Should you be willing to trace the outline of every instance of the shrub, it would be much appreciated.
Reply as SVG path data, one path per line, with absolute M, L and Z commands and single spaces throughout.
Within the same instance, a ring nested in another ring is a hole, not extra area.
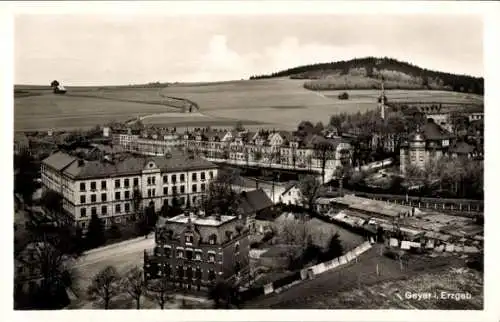
M 349 98 L 349 96 L 347 92 L 345 92 L 343 93 L 339 95 L 338 94 L 338 99 L 341 100 L 348 100 Z

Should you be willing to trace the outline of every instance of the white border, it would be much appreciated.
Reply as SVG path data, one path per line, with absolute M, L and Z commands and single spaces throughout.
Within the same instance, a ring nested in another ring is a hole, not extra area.
M 6 169 L 2 185 L 1 204 L 5 210 L 1 217 L 3 221 L 2 246 L 1 250 L 11 264 L 12 256 L 12 225 L 10 212 L 13 207 L 12 194 L 12 156 L 8 151 L 12 151 L 13 102 L 12 93 L 13 71 L 12 50 L 13 38 L 12 21 L 13 14 L 86 14 L 90 13 L 117 14 L 155 14 L 168 15 L 191 14 L 351 14 L 482 14 L 485 18 L 484 41 L 485 46 L 486 134 L 486 169 L 485 173 L 486 203 L 486 221 L 485 232 L 486 240 L 485 311 L 420 311 L 372 310 L 356 311 L 352 310 L 334 311 L 302 310 L 206 311 L 195 310 L 191 311 L 170 310 L 165 312 L 159 311 L 71 311 L 45 312 L 12 312 L 12 264 L 1 265 L 4 279 L 1 304 L 3 309 L 11 312 L 12 316 L 5 316 L 8 321 L 48 320 L 73 321 L 103 320 L 114 319 L 121 321 L 149 320 L 154 321 L 179 320 L 202 321 L 249 321 L 254 320 L 279 321 L 326 321 L 341 320 L 356 321 L 361 320 L 384 321 L 415 321 L 428 319 L 434 321 L 498 321 L 500 317 L 495 289 L 499 286 L 495 248 L 498 243 L 498 234 L 494 229 L 499 228 L 495 189 L 498 182 L 498 173 L 495 169 L 495 161 L 500 149 L 496 147 L 500 104 L 499 96 L 500 78 L 499 50 L 497 44 L 500 38 L 499 17 L 500 7 L 499 3 L 418 1 L 399 2 L 395 1 L 380 2 L 376 1 L 352 2 L 336 1 L 288 1 L 263 1 L 228 2 L 188 1 L 190 2 L 88 2 L 21 2 L 0 4 L 0 50 L 2 57 L 0 61 L 0 73 L 2 88 L 0 96 L 4 105 L 2 140 L 2 148 L 9 157 L 2 158 L 2 169 Z

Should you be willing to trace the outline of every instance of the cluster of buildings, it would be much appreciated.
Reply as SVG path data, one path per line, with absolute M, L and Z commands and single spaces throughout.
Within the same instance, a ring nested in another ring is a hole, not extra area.
M 126 129 L 112 132 L 113 144 L 120 146 L 129 151 L 147 155 L 162 155 L 171 151 L 175 148 L 183 148 L 212 161 L 246 164 L 254 166 L 317 170 L 321 168 L 325 160 L 325 169 L 335 169 L 340 166 L 351 163 L 352 153 L 352 147 L 348 140 L 340 137 L 325 137 L 325 135 L 308 133 L 300 135 L 296 133 L 284 131 L 271 131 L 263 130 L 256 132 L 231 130 L 199 129 L 181 134 L 165 129 L 148 129 L 141 132 Z M 323 146 L 328 146 L 327 154 L 321 150 Z

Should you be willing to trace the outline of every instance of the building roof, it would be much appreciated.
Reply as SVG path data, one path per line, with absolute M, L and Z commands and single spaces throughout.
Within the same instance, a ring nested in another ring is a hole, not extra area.
M 447 131 L 434 122 L 429 121 L 425 123 L 423 127 L 422 125 L 421 131 L 426 139 L 429 140 L 437 140 L 448 139 L 453 135 Z
M 65 153 L 59 151 L 44 159 L 41 163 L 45 165 L 55 169 L 55 170 L 60 171 L 69 166 L 69 165 L 77 160 L 76 158 Z
M 125 155 L 111 161 L 101 160 L 93 161 L 79 160 L 64 153 L 59 152 L 44 159 L 44 163 L 53 167 L 59 171 L 64 170 L 64 173 L 76 179 L 86 179 L 139 174 L 145 169 L 149 162 L 153 162 L 155 166 L 163 172 L 170 172 L 192 170 L 213 169 L 218 167 L 216 165 L 204 159 L 195 157 L 191 159 L 187 155 L 180 153 L 173 153 L 170 157 L 162 156 L 157 156 L 153 157 Z
M 285 188 L 282 194 L 283 195 L 293 188 L 298 186 L 298 182 L 296 181 L 292 181 L 288 182 L 285 186 Z
M 212 226 L 216 227 L 231 221 L 237 218 L 236 216 L 231 216 L 221 215 L 219 219 L 214 216 L 206 216 L 204 217 L 193 214 L 185 215 L 187 214 L 181 214 L 174 217 L 167 219 L 165 223 L 172 223 L 187 224 L 190 220 L 194 225 L 205 226 Z
M 395 204 L 392 204 L 387 202 L 375 200 L 359 197 L 352 195 L 344 195 L 346 196 L 333 198 L 334 202 L 345 205 L 355 210 L 367 211 L 373 213 L 379 214 L 392 217 L 399 217 L 400 214 L 404 213 L 408 213 L 412 211 L 412 207 Z
M 247 191 L 243 191 L 241 194 L 241 198 L 247 202 L 253 209 L 256 212 L 273 206 L 273 202 L 269 198 L 262 188 L 260 188 L 256 190 Z

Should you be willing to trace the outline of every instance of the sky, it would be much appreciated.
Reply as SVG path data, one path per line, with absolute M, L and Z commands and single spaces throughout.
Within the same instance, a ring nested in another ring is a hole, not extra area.
M 143 15 L 34 15 L 25 14 L 14 17 L 14 83 L 46 85 L 56 78 L 66 85 L 101 85 L 138 84 L 152 82 L 204 82 L 245 79 L 253 75 L 266 74 L 306 64 L 337 61 L 370 56 L 396 58 L 422 67 L 447 72 L 483 76 L 483 25 L 481 16 L 432 14 L 420 15 L 334 15 L 330 14 L 286 15 L 183 15 L 172 16 Z

